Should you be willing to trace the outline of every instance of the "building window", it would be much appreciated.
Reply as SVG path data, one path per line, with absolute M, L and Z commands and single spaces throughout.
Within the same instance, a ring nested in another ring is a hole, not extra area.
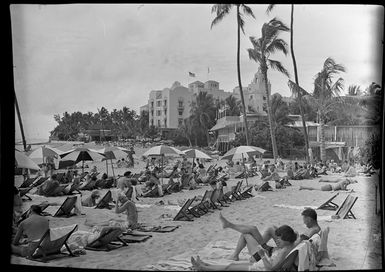
M 151 116 L 155 115 L 154 114 L 154 111 L 152 109 L 151 111 Z
M 266 96 L 263 96 L 263 100 L 266 100 Z
M 253 99 L 253 96 L 251 94 L 250 99 Z
M 178 107 L 183 107 L 183 102 L 184 101 L 180 100 L 178 102 Z
M 151 126 L 154 126 L 154 121 L 155 120 L 151 119 Z
M 157 110 L 157 116 L 160 116 L 161 115 L 161 111 L 159 110 Z
M 179 118 L 178 121 L 178 126 L 182 126 L 183 124 L 183 118 Z
M 154 101 L 151 102 L 151 106 L 153 109 L 154 105 Z
M 164 119 L 164 127 L 167 127 L 167 119 Z
M 164 109 L 164 115 L 167 115 L 167 109 Z
M 167 100 L 164 100 L 164 106 L 167 106 Z
M 160 107 L 161 105 L 161 101 L 157 101 L 157 107 Z
M 183 115 L 183 110 L 178 110 L 178 113 L 180 116 Z
M 161 122 L 162 121 L 158 120 L 158 127 L 161 127 Z

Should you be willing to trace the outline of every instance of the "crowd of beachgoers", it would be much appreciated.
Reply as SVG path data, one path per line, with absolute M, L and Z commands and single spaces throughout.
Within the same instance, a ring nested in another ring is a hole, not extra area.
M 147 242 L 152 233 L 174 233 L 185 227 L 184 223 L 206 215 L 210 217 L 217 211 L 235 205 L 236 200 L 255 201 L 256 196 L 287 190 L 288 194 L 301 191 L 322 191 L 355 193 L 354 187 L 360 180 L 378 175 L 378 171 L 370 165 L 353 160 L 337 163 L 332 160 L 325 162 L 294 162 L 278 158 L 275 162 L 252 156 L 236 161 L 231 160 L 205 159 L 170 156 L 163 157 L 151 156 L 145 157 L 141 156 L 145 148 L 135 146 L 127 156 L 114 162 L 115 172 L 108 174 L 103 162 L 87 162 L 85 169 L 74 166 L 56 170 L 53 163 L 41 164 L 41 169 L 33 175 L 26 170 L 22 176 L 15 176 L 13 234 L 12 251 L 15 256 L 19 256 L 14 263 L 23 263 L 20 259 L 32 260 L 46 257 L 46 252 L 41 248 L 43 239 L 65 237 L 61 250 L 79 256 L 103 250 L 114 252 L 116 247 L 123 251 L 130 242 L 136 245 Z M 235 230 L 240 236 L 233 253 L 228 258 L 232 263 L 217 265 L 195 257 L 190 260 L 190 268 L 198 270 L 274 270 L 283 263 L 294 249 L 299 249 L 299 245 L 309 244 L 308 240 L 320 240 L 316 243 L 316 248 L 308 246 L 308 254 L 314 256 L 312 265 L 325 263 L 325 258 L 330 261 L 323 243 L 329 229 L 322 234 L 323 230 L 317 222 L 317 214 L 320 210 L 308 207 L 302 209 L 301 216 L 306 227 L 304 232 L 300 233 L 288 226 L 289 222 L 276 226 L 274 222 L 266 226 L 264 232 L 249 222 L 230 222 L 237 220 L 227 219 L 222 213 L 217 217 L 223 228 Z M 150 206 L 173 206 L 175 214 L 162 213 L 173 222 L 183 222 L 182 225 L 169 225 L 156 224 L 156 218 L 152 217 L 152 227 L 143 222 L 142 214 L 152 214 L 143 211 Z M 239 262 L 239 254 L 246 246 L 251 258 L 245 262 Z M 341 219 L 351 218 L 353 202 Z M 289 265 L 305 265 L 298 258 Z M 332 200 L 322 208 L 333 209 Z M 266 245 L 270 240 L 274 242 L 274 247 Z M 83 218 L 87 221 L 80 223 L 77 218 Z M 58 260 L 58 266 L 63 265 Z M 54 220 L 63 219 L 59 222 Z

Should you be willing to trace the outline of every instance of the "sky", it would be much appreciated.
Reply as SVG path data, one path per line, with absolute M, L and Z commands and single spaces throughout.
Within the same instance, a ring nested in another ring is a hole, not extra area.
M 139 107 L 147 103 L 149 91 L 170 87 L 176 80 L 185 86 L 196 80 L 204 82 L 210 79 L 218 81 L 221 89 L 230 92 L 238 85 L 236 64 L 237 34 L 235 8 L 222 22 L 210 29 L 211 23 L 215 16 L 211 11 L 212 4 L 66 4 L 59 5 L 18 4 L 10 5 L 14 70 L 14 85 L 22 117 L 26 139 L 47 139 L 56 125 L 53 116 L 68 111 L 95 112 L 104 105 L 109 111 L 126 106 L 139 112 Z M 345 79 L 345 89 L 350 85 L 360 85 L 363 90 L 373 82 L 382 84 L 383 34 L 384 11 L 382 6 L 360 5 L 294 5 L 294 47 L 300 86 L 312 93 L 315 75 L 320 71 L 326 58 L 331 57 L 346 67 L 346 72 L 339 75 Z M 267 5 L 250 5 L 256 18 L 245 18 L 245 35 L 241 35 L 241 71 L 242 85 L 247 86 L 258 69 L 258 64 L 248 58 L 247 48 L 252 48 L 249 36 L 260 37 L 262 24 L 276 17 L 290 26 L 290 5 L 277 5 L 268 16 L 265 12 Z M 290 96 L 290 90 L 287 85 L 288 77 L 270 69 L 268 75 L 273 93 L 277 92 L 284 96 Z M 270 58 L 281 61 L 290 73 L 290 79 L 294 80 L 293 67 L 290 54 L 274 53 Z M 15 138 L 21 139 L 17 115 L 15 121 Z M 290 36 L 288 32 L 280 35 L 289 44 Z M 195 73 L 195 78 L 189 77 L 188 72 Z

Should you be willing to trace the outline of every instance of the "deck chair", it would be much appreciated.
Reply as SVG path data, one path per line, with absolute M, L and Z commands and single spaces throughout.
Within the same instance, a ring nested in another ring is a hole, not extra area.
M 246 187 L 243 189 L 244 190 L 240 192 L 241 197 L 245 198 L 249 198 L 254 196 L 251 194 L 252 190 L 253 187 L 250 185 Z
M 190 205 L 190 207 L 189 205 L 185 211 L 186 213 L 198 218 L 202 215 L 203 215 L 206 213 L 200 210 L 195 206 L 191 206 L 191 204 L 195 201 L 196 197 L 195 195 L 192 199 L 192 201 Z
M 89 182 L 83 185 L 83 183 L 79 188 L 79 190 L 93 190 L 95 188 L 96 180 L 90 180 Z
M 242 172 L 233 178 L 237 179 L 241 179 L 245 177 L 245 171 L 242 171 Z
M 69 184 L 59 184 L 59 186 L 52 192 L 52 196 L 57 196 L 61 194 L 68 185 Z
M 179 182 L 174 182 L 173 184 L 169 185 L 168 186 L 166 189 L 167 191 L 171 193 L 174 192 L 179 192 L 181 188 L 180 189 L 180 185 Z
M 49 206 L 49 203 L 45 202 L 46 203 L 42 203 L 38 205 L 41 207 L 42 214 L 41 212 L 42 217 L 43 216 L 48 216 L 52 215 L 43 211 Z M 31 209 L 29 209 L 25 211 L 20 217 L 17 223 L 17 225 L 18 225 L 29 216 L 30 210 Z
M 160 197 L 159 194 L 159 190 L 157 184 L 156 186 L 152 186 L 154 187 L 150 190 L 144 193 L 143 192 L 143 197 Z M 163 185 L 162 188 L 163 190 Z
M 30 196 L 27 195 L 27 193 L 34 187 L 30 186 L 32 187 L 22 188 L 20 188 L 18 189 L 20 194 L 20 197 L 24 197 L 28 199 L 26 200 L 32 200 Z
M 19 187 L 20 188 L 25 188 L 29 187 L 36 181 L 37 181 L 38 178 L 41 178 L 39 177 L 34 177 L 36 178 L 29 178 L 24 181 L 23 182 Z
M 225 198 L 230 199 L 230 201 L 235 201 L 236 199 L 237 198 L 232 195 L 236 193 L 235 192 L 238 186 L 239 182 L 235 185 L 237 186 L 232 186 L 230 191 L 226 192 L 224 195 Z
M 230 198 L 223 193 L 223 189 L 222 187 L 219 191 L 219 195 L 218 200 L 220 203 L 225 203 L 227 204 L 232 202 Z
M 272 267 L 271 271 L 298 271 L 298 268 L 295 262 L 298 257 L 298 249 L 297 249 L 295 250 L 294 250 L 280 263 L 273 267 Z
M 36 187 L 42 184 L 47 180 L 50 178 L 48 177 L 42 177 L 40 178 L 35 180 L 32 185 L 34 187 Z
M 126 243 L 138 243 L 147 241 L 148 239 L 152 237 L 152 235 L 135 235 L 127 233 L 128 234 L 125 234 L 120 237 L 118 237 Z
M 27 259 L 35 261 L 47 262 L 49 260 L 56 259 L 60 257 L 67 256 L 75 256 L 70 249 L 67 243 L 67 240 L 78 227 L 78 225 L 74 225 L 75 227 L 66 234 L 59 238 L 52 241 L 51 242 L 50 235 L 51 230 L 49 228 L 47 231 L 38 242 L 36 249 L 31 255 L 27 257 Z M 61 250 L 64 245 L 69 253 L 62 253 Z
M 80 185 L 81 185 L 80 183 L 76 184 L 72 183 L 70 189 L 67 194 L 68 195 L 70 195 L 74 193 L 75 192 L 76 192 L 81 195 L 82 194 L 79 190 Z
M 318 207 L 317 209 L 333 210 L 337 210 L 339 206 L 335 203 L 331 201 L 333 200 L 340 194 L 338 193 L 336 194 L 330 198 L 325 202 Z
M 111 250 L 120 248 L 124 246 L 128 246 L 126 242 L 120 238 L 121 233 L 122 235 L 122 230 L 118 231 L 117 232 L 117 228 L 107 228 L 109 229 L 102 230 L 102 231 L 99 237 L 94 241 L 89 244 L 85 247 L 86 250 L 99 251 L 109 251 Z
M 230 198 L 233 198 L 237 200 L 241 200 L 245 198 L 240 195 L 240 190 L 243 180 L 242 180 L 238 182 L 231 194 Z
M 173 220 L 176 221 L 193 221 L 192 216 L 190 216 L 190 214 L 187 210 L 191 205 L 195 198 L 196 197 L 189 199 L 188 199 L 181 208 L 176 215 Z
M 95 209 L 103 209 L 105 208 L 110 209 L 112 208 L 109 203 L 112 202 L 112 194 L 110 190 L 109 189 L 106 193 L 97 204 L 95 207 Z
M 223 209 L 219 206 L 221 205 L 217 205 L 219 196 L 219 192 L 220 193 L 218 189 L 214 189 L 212 192 L 212 194 L 210 200 L 210 206 L 214 209 L 222 210 L 220 209 Z
M 338 209 L 335 215 L 342 219 L 352 219 L 352 218 L 356 219 L 356 218 L 352 212 L 351 210 L 355 203 L 358 198 L 357 196 L 352 196 L 350 193 Z
M 74 208 L 77 200 L 77 196 L 68 196 L 59 208 L 54 215 L 54 217 L 70 217 L 77 214 L 74 213 L 71 213 L 71 212 Z
M 202 198 L 201 202 L 194 206 L 197 208 L 197 209 L 205 213 L 212 212 L 214 211 L 210 210 L 211 206 L 210 205 L 210 201 L 213 191 L 209 190 L 206 190 L 206 191 Z

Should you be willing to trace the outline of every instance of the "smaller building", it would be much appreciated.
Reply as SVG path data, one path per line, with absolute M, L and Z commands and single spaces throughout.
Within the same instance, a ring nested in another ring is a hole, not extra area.
M 140 114 L 145 111 L 149 111 L 149 107 L 148 104 L 144 104 L 146 105 L 141 106 L 139 110 L 139 114 Z

